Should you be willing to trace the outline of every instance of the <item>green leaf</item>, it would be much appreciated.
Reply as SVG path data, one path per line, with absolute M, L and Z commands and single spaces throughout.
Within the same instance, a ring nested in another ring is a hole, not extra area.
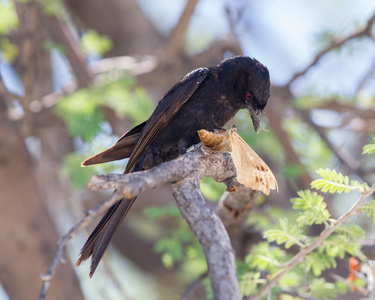
M 288 219 L 286 218 L 282 218 L 281 220 L 280 218 L 280 223 L 281 229 L 274 229 L 268 230 L 264 233 L 264 237 L 268 239 L 270 242 L 275 241 L 279 245 L 285 243 L 285 248 L 287 249 L 296 244 L 300 247 L 303 248 L 305 245 L 300 241 L 306 237 L 297 226 L 298 225 L 289 225 L 288 223 Z
M 15 60 L 19 52 L 19 48 L 18 45 L 14 44 L 9 41 L 9 39 L 4 37 L 0 39 L 0 43 L 1 57 L 2 59 L 11 63 Z
M 213 201 L 217 201 L 225 191 L 227 189 L 226 188 L 225 184 L 217 182 L 213 179 L 210 177 L 204 177 L 200 182 L 200 189 L 203 194 L 205 198 Z
M 244 296 L 251 295 L 256 293 L 258 284 L 262 283 L 265 281 L 260 278 L 262 273 L 258 272 L 248 272 L 243 275 L 239 277 L 239 281 L 241 296 L 244 297 Z
M 268 271 L 271 273 L 278 271 L 286 257 L 286 253 L 281 249 L 277 247 L 271 247 L 267 242 L 263 242 L 258 244 L 253 247 L 250 253 L 245 257 L 245 262 L 250 269 L 256 268 Z
M 335 234 L 330 236 L 325 240 L 324 240 L 319 250 L 319 251 L 323 251 L 330 257 L 334 258 L 338 257 L 342 260 L 344 258 L 346 253 L 348 253 L 353 256 L 356 256 L 359 251 L 360 247 L 360 246 L 357 242 L 353 242 L 348 236 Z
M 78 189 L 86 186 L 92 176 L 95 175 L 95 168 L 83 168 L 80 166 L 85 157 L 84 155 L 79 155 L 72 153 L 65 156 L 63 166 L 61 172 L 61 176 L 68 178 L 72 181 L 74 188 Z
M 352 180 L 349 185 L 349 180 L 348 176 L 344 176 L 344 175 L 334 170 L 326 169 L 320 169 L 316 171 L 323 179 L 314 180 L 311 184 L 312 187 L 319 190 L 319 188 L 322 192 L 337 193 L 339 194 L 343 192 L 347 193 L 352 190 L 358 191 L 362 193 L 366 191 L 368 187 L 367 183 L 361 184 L 357 180 Z
M 83 50 L 87 53 L 94 54 L 103 54 L 109 51 L 113 46 L 112 42 L 109 37 L 100 35 L 95 31 L 93 30 L 89 30 L 82 36 L 81 41 Z
M 305 166 L 312 171 L 319 168 L 329 165 L 333 158 L 332 152 L 322 140 L 315 130 L 310 127 L 299 119 L 295 118 L 285 118 L 282 123 L 283 128 L 288 132 L 288 134 L 292 141 L 294 147 L 295 147 Z M 313 103 L 310 101 L 302 101 L 305 103 Z
M 173 265 L 173 263 L 181 260 L 183 256 L 183 248 L 181 243 L 177 240 L 172 237 L 163 237 L 165 238 L 160 238 L 155 245 L 154 248 L 157 253 L 162 253 L 164 256 L 166 253 L 166 258 L 169 265 L 169 266 Z
M 299 191 L 298 193 L 299 197 L 293 198 L 290 200 L 293 205 L 293 209 L 303 210 L 302 211 L 301 215 L 297 218 L 297 222 L 299 226 L 303 226 L 307 225 L 309 226 L 313 224 L 323 224 L 328 225 L 328 221 L 330 217 L 330 214 L 326 208 L 327 204 L 324 202 L 324 198 L 316 193 L 309 190 Z
M 168 236 L 166 237 L 159 238 L 154 247 L 155 251 L 162 254 L 163 258 L 163 262 L 166 263 L 166 267 L 171 267 L 177 262 L 181 262 L 185 256 L 185 250 L 184 246 L 189 242 L 191 242 L 193 238 L 191 232 L 185 226 L 181 227 L 177 227 L 169 232 Z
M 101 85 L 94 85 L 86 89 L 81 89 L 61 99 L 55 108 L 55 112 L 65 121 L 71 135 L 75 137 L 80 135 L 86 141 L 90 141 L 102 130 L 102 126 L 105 120 L 101 112 L 98 108 L 101 106 L 107 106 L 117 113 L 128 116 L 137 124 L 141 123 L 151 114 L 153 107 L 152 101 L 148 98 L 143 89 L 139 88 L 133 89 L 134 81 L 130 76 L 124 76 L 115 81 L 108 80 Z
M 173 217 L 181 215 L 178 209 L 175 204 L 170 204 L 172 205 L 162 206 L 148 206 L 142 211 L 147 217 L 149 220 L 154 221 L 159 220 L 166 217 Z
M 291 271 L 290 271 L 286 273 L 285 274 L 279 281 L 279 284 L 281 288 L 286 289 L 293 287 L 297 287 L 301 284 L 302 278 L 300 275 L 295 272 Z
M 353 241 L 357 241 L 358 239 L 363 238 L 365 237 L 365 233 L 364 229 L 360 226 L 355 224 L 351 224 L 345 225 L 347 224 L 342 224 L 342 225 L 337 228 L 336 228 L 335 232 L 336 232 L 341 235 L 347 236 L 349 238 Z M 375 204 L 374 207 L 375 209 Z
M 13 30 L 17 28 L 19 23 L 16 11 L 13 2 L 9 1 L 5 2 L 1 2 L 0 5 L 0 35 L 7 35 Z
M 360 208 L 364 214 L 371 218 L 372 218 L 373 222 L 375 222 L 375 200 L 371 200 L 361 205 Z
M 324 270 L 328 268 L 334 268 L 338 265 L 337 264 L 334 258 L 324 253 L 317 251 L 315 251 L 310 253 L 305 257 L 306 267 L 306 271 L 308 271 L 312 270 L 313 274 L 316 276 L 320 276 L 323 270 Z
M 47 15 L 57 15 L 61 14 L 64 10 L 64 5 L 62 1 L 60 0 L 42 0 L 43 10 L 43 12 Z
M 375 143 L 374 144 L 370 144 L 366 145 L 363 147 L 363 151 L 362 154 L 371 154 L 375 153 Z M 375 137 L 374 140 L 375 141 Z
M 313 280 L 310 285 L 311 294 L 313 298 L 322 299 L 336 299 L 339 293 L 334 283 L 326 282 L 324 278 L 316 278 L 318 279 L 313 279 Z

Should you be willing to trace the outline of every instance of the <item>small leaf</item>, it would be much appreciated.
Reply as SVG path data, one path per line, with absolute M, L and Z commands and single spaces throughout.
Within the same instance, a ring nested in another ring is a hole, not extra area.
M 252 268 L 256 268 L 260 270 L 264 270 L 270 272 L 270 273 L 278 271 L 280 269 L 281 265 L 284 261 L 286 254 L 283 250 L 278 247 L 271 247 L 267 242 L 263 242 L 258 244 L 253 247 L 250 253 L 246 256 L 245 261 L 248 267 L 252 269 Z
M 82 46 L 84 50 L 86 53 L 95 54 L 103 54 L 109 51 L 113 46 L 112 42 L 107 36 L 103 36 L 99 35 L 96 31 L 92 30 L 88 30 L 83 36 L 81 40 L 82 40 Z
M 306 265 L 306 271 L 308 271 L 312 270 L 313 274 L 316 276 L 320 276 L 323 270 L 327 269 L 328 268 L 335 268 L 337 264 L 336 263 L 335 259 L 324 253 L 318 252 L 314 251 L 316 252 L 312 252 L 305 257 Z
M 371 154 L 375 153 L 375 144 L 367 144 L 369 145 L 365 145 L 363 148 L 363 150 L 362 154 Z M 375 142 L 375 137 L 374 140 Z
M 293 209 L 297 209 L 302 210 L 302 214 L 297 218 L 297 222 L 299 226 L 303 226 L 307 225 L 309 226 L 313 224 L 324 224 L 328 225 L 328 221 L 331 216 L 326 208 L 326 204 L 323 197 L 315 192 L 308 190 L 304 191 L 299 191 L 297 195 L 301 196 L 297 198 L 293 198 L 290 200 L 293 204 Z
M 373 222 L 375 222 L 375 200 L 371 200 L 361 205 L 360 208 L 364 214 L 371 218 L 372 218 Z
M 245 296 L 253 294 L 256 292 L 257 285 L 263 281 L 259 278 L 261 277 L 261 273 L 259 272 L 248 272 L 243 275 L 239 277 L 239 282 L 241 294 L 243 296 Z
M 367 183 L 361 184 L 357 180 L 352 180 L 349 186 L 349 180 L 348 176 L 344 176 L 343 174 L 339 173 L 335 170 L 325 169 L 320 169 L 316 171 L 323 179 L 314 180 L 311 184 L 312 187 L 319 190 L 319 188 L 322 192 L 337 193 L 339 194 L 343 192 L 347 193 L 352 190 L 358 191 L 362 193 L 366 191 L 368 187 Z
M 334 283 L 326 282 L 324 278 L 315 278 L 309 285 L 311 290 L 310 292 L 312 296 L 316 299 L 338 299 L 337 297 L 339 293 Z
M 0 4 L 0 35 L 6 35 L 10 33 L 13 30 L 17 28 L 19 23 L 16 11 L 13 2 L 9 1 L 4 2 L 3 0 Z
M 268 239 L 270 242 L 275 241 L 279 245 L 285 243 L 285 248 L 287 249 L 296 244 L 301 247 L 303 248 L 305 246 L 300 240 L 304 239 L 306 237 L 296 225 L 289 225 L 288 223 L 288 219 L 283 217 L 280 221 L 281 229 L 276 229 L 268 230 L 264 233 L 264 237 Z

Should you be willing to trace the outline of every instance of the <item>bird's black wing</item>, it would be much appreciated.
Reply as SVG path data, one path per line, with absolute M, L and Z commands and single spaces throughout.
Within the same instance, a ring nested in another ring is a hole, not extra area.
M 116 144 L 109 148 L 103 151 L 88 158 L 82 162 L 81 166 L 86 166 L 98 164 L 112 161 L 124 159 L 130 157 L 141 134 L 141 132 L 145 125 L 147 121 L 145 121 L 127 132 L 118 140 Z
M 147 148 L 157 136 L 176 114 L 181 107 L 186 102 L 202 83 L 210 70 L 206 68 L 200 68 L 188 74 L 183 78 L 173 87 L 167 93 L 159 103 L 152 115 L 146 122 L 139 125 L 131 130 L 122 137 L 115 146 L 125 142 L 134 135 L 138 135 L 136 144 L 130 158 L 124 173 L 128 173 L 132 171 L 134 165 Z M 88 239 L 81 251 L 81 254 L 75 265 L 79 265 L 85 260 L 92 256 L 90 271 L 90 276 L 92 276 L 113 236 L 134 202 L 136 198 L 130 199 L 123 199 L 113 205 L 107 212 Z
M 131 172 L 135 164 L 144 152 L 147 147 L 152 143 L 159 133 L 163 130 L 176 114 L 182 106 L 191 96 L 202 83 L 210 71 L 208 68 L 200 68 L 191 72 L 181 79 L 178 83 L 173 86 L 161 100 L 151 116 L 147 121 L 141 133 L 133 152 L 130 157 L 126 168 L 125 173 Z

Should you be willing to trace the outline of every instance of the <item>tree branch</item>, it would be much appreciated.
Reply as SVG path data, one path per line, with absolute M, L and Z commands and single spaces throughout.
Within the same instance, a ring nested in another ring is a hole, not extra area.
M 290 270 L 299 263 L 302 262 L 306 255 L 310 253 L 320 246 L 324 240 L 328 237 L 341 225 L 351 217 L 360 213 L 360 207 L 366 199 L 372 195 L 375 191 L 375 184 L 373 184 L 367 191 L 363 193 L 358 201 L 343 215 L 334 223 L 321 232 L 318 238 L 311 244 L 305 248 L 301 249 L 294 257 L 287 262 L 279 272 L 275 274 L 269 282 L 262 288 L 258 294 L 251 298 L 251 300 L 260 300 L 263 296 L 267 294 L 271 288 L 275 286 L 280 279 Z M 250 299 L 248 296 L 246 299 Z
M 313 61 L 303 70 L 294 75 L 286 85 L 287 86 L 288 86 L 298 78 L 304 75 L 309 71 L 312 66 L 316 65 L 323 56 L 332 50 L 340 47 L 349 41 L 360 37 L 365 36 L 372 37 L 371 32 L 372 27 L 375 21 L 375 12 L 367 22 L 366 26 L 362 29 L 357 31 L 346 37 L 340 40 L 336 41 L 332 41 L 330 45 L 324 49 L 319 52 L 315 57 Z
M 308 112 L 303 110 L 297 110 L 300 114 L 302 118 L 310 127 L 317 132 L 317 133 L 327 146 L 334 154 L 341 163 L 341 164 L 345 166 L 352 172 L 357 174 L 362 180 L 366 181 L 366 176 L 361 169 L 358 161 L 348 152 L 344 149 L 337 146 L 331 141 L 321 127 L 317 126 L 312 120 Z
M 199 287 L 200 287 L 203 280 L 208 276 L 208 272 L 205 272 L 199 276 L 191 283 L 189 285 L 181 295 L 180 300 L 188 300 L 193 299 L 194 294 Z
M 83 87 L 85 88 L 91 85 L 94 81 L 94 75 L 88 66 L 86 60 L 86 56 L 83 51 L 78 41 L 74 37 L 71 31 L 66 23 L 55 16 L 46 16 L 42 14 L 44 22 L 48 29 L 50 35 L 53 40 L 60 43 L 66 47 L 65 55 L 69 61 L 71 67 L 76 78 L 77 83 L 79 87 Z
M 89 211 L 87 215 L 59 240 L 56 255 L 46 275 L 42 276 L 43 284 L 39 300 L 45 299 L 51 280 L 63 255 L 67 242 L 82 230 L 97 216 L 105 211 L 114 203 L 123 197 L 130 198 L 135 197 L 144 190 L 154 188 L 168 182 L 172 183 L 173 192 L 180 212 L 187 221 L 200 242 L 205 253 L 215 299 L 240 299 L 240 295 L 235 262 L 235 256 L 227 233 L 221 221 L 206 203 L 199 189 L 199 180 L 204 177 L 209 176 L 220 182 L 229 181 L 237 174 L 229 153 L 222 153 L 198 148 L 172 161 L 164 163 L 158 167 L 150 170 L 128 174 L 114 174 L 95 176 L 90 181 L 89 186 L 92 190 L 117 189 L 115 193 L 103 203 Z
M 177 58 L 182 51 L 186 32 L 188 25 L 190 19 L 192 15 L 199 0 L 189 0 L 187 3 L 178 23 L 170 35 L 169 40 L 163 52 L 163 57 L 169 60 L 171 59 L 174 60 Z

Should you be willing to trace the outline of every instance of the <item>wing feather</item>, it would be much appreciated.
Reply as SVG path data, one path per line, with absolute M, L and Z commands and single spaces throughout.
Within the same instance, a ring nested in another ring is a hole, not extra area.
M 109 148 L 103 151 L 88 158 L 82 162 L 81 166 L 88 166 L 108 162 L 112 161 L 119 160 L 130 157 L 140 136 L 142 130 L 146 123 L 147 122 L 143 122 L 130 130 L 120 137 L 116 144 Z
M 153 142 L 156 137 L 167 125 L 176 114 L 182 106 L 193 94 L 202 83 L 210 71 L 208 68 L 200 68 L 188 74 L 177 83 L 161 100 L 153 113 L 147 122 L 143 129 L 133 152 L 130 157 L 124 173 L 131 172 L 135 164 L 147 147 Z

